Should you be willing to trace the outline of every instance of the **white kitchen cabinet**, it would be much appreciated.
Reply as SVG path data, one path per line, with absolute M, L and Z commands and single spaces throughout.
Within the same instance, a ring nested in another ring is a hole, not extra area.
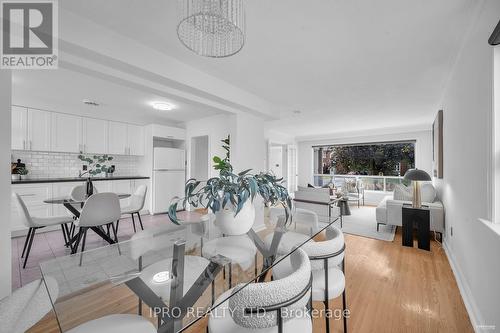
M 60 152 L 72 152 L 77 153 L 82 150 L 82 117 L 59 113 L 51 113 L 51 151 Z
M 96 188 L 98 193 L 102 193 L 111 192 L 112 190 L 112 181 L 94 181 L 93 184 L 95 188 Z
M 144 155 L 145 145 L 144 134 L 144 130 L 143 126 L 134 125 L 128 124 L 127 127 L 128 155 L 135 155 L 140 156 Z
M 127 128 L 127 124 L 118 122 L 109 121 L 108 126 L 108 154 L 127 155 L 128 153 L 128 149 Z
M 83 138 L 82 144 L 84 153 L 88 153 L 103 154 L 107 153 L 108 131 L 108 121 L 104 120 L 83 117 L 83 126 L 82 130 Z
M 185 140 L 186 134 L 186 133 L 185 129 L 181 128 L 167 126 L 155 124 L 153 124 L 149 126 L 151 126 L 151 130 L 153 137 L 156 137 L 166 139 Z
M 53 215 L 53 205 L 42 202 L 52 196 L 52 184 L 15 184 L 10 187 L 12 192 L 20 195 L 24 202 L 31 216 L 38 217 L 49 217 Z M 14 198 L 11 201 L 11 231 L 16 232 L 26 230 L 28 229 L 24 222 L 24 216 L 23 212 L 19 210 Z
M 118 194 L 122 193 L 127 194 L 132 194 L 133 188 L 132 181 L 130 180 L 116 180 L 111 182 L 111 192 Z M 130 201 L 130 198 L 122 199 L 120 201 L 120 206 L 123 207 L 128 206 L 130 202 Z
M 50 151 L 51 129 L 51 113 L 46 111 L 39 110 L 33 109 L 28 109 L 27 126 L 27 142 L 26 149 L 33 151 Z
M 11 123 L 11 148 L 14 150 L 22 150 L 26 149 L 27 131 L 27 108 L 23 107 L 16 106 L 12 106 Z
M 51 116 L 50 112 L 39 110 L 16 106 L 12 106 L 12 138 L 11 149 L 16 150 L 45 151 L 50 150 Z

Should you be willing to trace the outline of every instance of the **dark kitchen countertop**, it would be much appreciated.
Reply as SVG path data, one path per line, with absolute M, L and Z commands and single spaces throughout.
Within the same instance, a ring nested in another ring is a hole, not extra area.
M 48 183 L 71 182 L 82 182 L 86 181 L 87 177 L 65 177 L 61 178 L 35 178 L 31 179 L 13 180 L 12 179 L 11 184 L 25 184 Z M 92 181 L 103 181 L 124 180 L 147 179 L 150 177 L 142 176 L 113 176 L 111 177 L 91 177 Z

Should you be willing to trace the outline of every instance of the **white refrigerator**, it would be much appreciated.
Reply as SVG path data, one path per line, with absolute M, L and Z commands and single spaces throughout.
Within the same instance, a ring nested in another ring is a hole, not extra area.
M 186 173 L 185 168 L 185 151 L 181 149 L 159 147 L 155 147 L 153 154 L 153 214 L 166 213 L 171 201 L 175 196 L 183 197 L 184 191 Z

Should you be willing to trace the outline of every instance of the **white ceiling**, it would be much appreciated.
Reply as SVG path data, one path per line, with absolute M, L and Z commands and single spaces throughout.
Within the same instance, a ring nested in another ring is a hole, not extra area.
M 176 1 L 154 0 L 145 1 L 127 0 L 72 0 L 59 3 L 63 8 L 174 57 L 190 65 L 244 89 L 290 111 L 282 113 L 282 119 L 270 123 L 270 128 L 299 136 L 431 123 L 438 108 L 443 90 L 471 18 L 480 1 L 464 0 L 349 0 L 253 0 L 245 2 L 247 11 L 247 41 L 242 51 L 235 56 L 225 59 L 206 58 L 195 55 L 182 46 L 176 36 Z M 300 115 L 293 114 L 291 110 L 302 110 Z
M 30 71 L 26 70 L 14 71 L 13 76 L 13 89 L 12 96 L 14 104 L 28 106 L 46 110 L 85 115 L 105 119 L 127 121 L 141 124 L 158 123 L 173 124 L 221 113 L 220 110 L 183 101 L 163 97 L 146 90 L 144 91 L 127 87 L 122 85 L 62 68 L 56 70 L 36 70 Z M 169 102 L 177 107 L 171 111 L 160 111 L 153 109 L 150 104 L 155 101 Z M 100 104 L 97 108 L 83 104 L 84 99 L 94 100 Z

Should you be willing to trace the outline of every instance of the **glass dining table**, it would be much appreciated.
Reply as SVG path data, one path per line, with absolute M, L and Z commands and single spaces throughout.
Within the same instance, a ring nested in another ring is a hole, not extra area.
M 159 332 L 175 333 L 184 331 L 193 326 L 205 327 L 207 318 L 222 304 L 240 290 L 250 284 L 268 281 L 270 271 L 275 264 L 292 254 L 298 248 L 315 237 L 337 220 L 335 219 L 313 231 L 309 231 L 304 241 L 283 252 L 281 246 L 278 254 L 278 247 L 285 234 L 298 226 L 286 223 L 283 216 L 274 224 L 266 223 L 265 228 L 257 233 L 252 229 L 246 234 L 238 236 L 225 236 L 219 229 L 212 214 L 205 215 L 197 212 L 179 212 L 179 217 L 183 222 L 180 226 L 172 224 L 166 215 L 164 224 L 148 228 L 135 234 L 130 240 L 83 252 L 53 259 L 41 263 L 40 267 L 43 278 L 57 281 L 58 288 L 47 288 L 60 332 L 66 332 L 79 325 L 108 315 L 119 314 L 134 314 L 143 316 L 152 322 Z M 233 293 L 225 293 L 233 287 Z M 224 292 L 227 296 L 221 297 Z
M 84 204 L 88 197 L 81 200 L 77 200 L 69 196 L 61 196 L 59 197 L 55 197 L 44 200 L 44 203 L 62 205 L 73 215 L 75 219 L 79 218 L 80 214 L 80 210 L 76 207 L 82 208 Z M 63 232 L 65 239 L 65 245 L 70 248 L 72 254 L 76 253 L 78 246 L 78 234 L 74 235 L 73 236 L 75 227 L 73 223 L 69 228 L 66 224 L 63 227 L 65 231 Z M 90 228 L 92 230 L 99 236 L 103 239 L 110 244 L 114 244 L 115 242 L 110 236 L 109 229 L 107 233 L 102 227 L 95 226 Z M 116 193 L 119 199 L 126 199 L 132 195 L 125 193 Z

